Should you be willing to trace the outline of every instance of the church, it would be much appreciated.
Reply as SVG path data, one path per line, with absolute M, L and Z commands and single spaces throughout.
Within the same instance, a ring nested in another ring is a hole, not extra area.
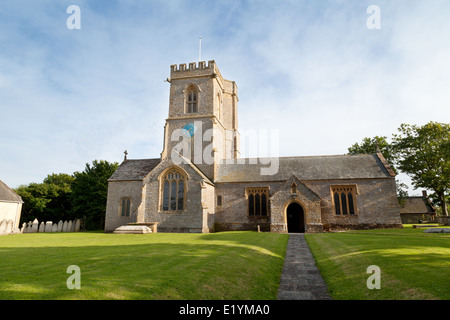
M 202 233 L 237 230 L 256 230 L 281 233 L 312 233 L 342 230 L 402 227 L 396 190 L 395 174 L 381 153 L 354 155 L 306 156 L 255 158 L 241 158 L 240 153 L 240 137 L 238 129 L 238 89 L 235 82 L 223 78 L 214 60 L 195 63 L 172 65 L 168 81 L 170 85 L 169 109 L 164 128 L 164 140 L 162 152 L 158 158 L 144 159 L 128 159 L 126 153 L 124 160 L 108 181 L 108 192 L 105 225 L 105 232 L 112 232 L 123 225 L 157 225 L 157 232 L 179 232 Z

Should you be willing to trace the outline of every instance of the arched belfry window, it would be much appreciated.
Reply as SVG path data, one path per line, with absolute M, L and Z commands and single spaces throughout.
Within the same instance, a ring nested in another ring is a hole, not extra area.
M 189 113 L 197 113 L 198 111 L 198 95 L 199 91 L 197 87 L 194 85 L 190 85 L 192 86 L 189 86 L 186 92 L 186 112 Z
M 184 210 L 185 198 L 186 190 L 185 185 L 185 178 L 183 174 L 176 169 L 172 169 L 165 174 L 161 179 L 162 185 L 162 211 L 180 211 Z

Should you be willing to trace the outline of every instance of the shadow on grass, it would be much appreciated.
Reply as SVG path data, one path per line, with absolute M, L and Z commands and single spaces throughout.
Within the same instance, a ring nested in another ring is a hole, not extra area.
M 171 236 L 166 234 L 144 235 L 113 235 L 86 233 L 86 245 L 80 246 L 83 239 L 82 235 L 69 237 L 59 234 L 50 234 L 41 238 L 42 246 L 35 244 L 31 247 L 4 247 L 0 247 L 1 260 L 0 265 L 0 299 L 179 299 L 276 299 L 279 278 L 282 269 L 285 246 L 284 237 L 262 237 L 257 234 L 218 234 L 191 236 L 174 236 L 178 240 L 170 240 Z M 69 265 L 78 265 L 81 271 L 81 290 L 69 290 L 65 282 L 72 275 L 66 272 Z M 98 241 L 99 245 L 92 245 L 93 241 Z

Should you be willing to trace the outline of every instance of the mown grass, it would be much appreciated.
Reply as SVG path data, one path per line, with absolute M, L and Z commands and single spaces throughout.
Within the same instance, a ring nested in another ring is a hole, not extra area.
M 327 285 L 333 300 L 421 300 L 450 299 L 450 234 L 439 234 L 423 233 L 424 229 L 415 229 L 408 227 L 403 229 L 393 229 L 314 234 L 306 235 L 306 239 L 315 258 L 318 267 Z M 372 265 L 377 265 L 381 270 L 381 289 L 368 289 L 366 283 L 371 274 L 367 274 L 367 268 Z
M 0 299 L 66 299 L 158 299 L 162 300 L 181 299 L 233 299 L 276 299 L 284 258 L 288 236 L 279 234 L 248 232 L 229 232 L 209 234 L 172 234 L 119 235 L 99 233 L 59 233 L 25 234 L 0 237 Z M 81 289 L 68 290 L 66 283 L 71 274 L 66 273 L 69 265 L 76 265 L 80 267 L 81 275 Z

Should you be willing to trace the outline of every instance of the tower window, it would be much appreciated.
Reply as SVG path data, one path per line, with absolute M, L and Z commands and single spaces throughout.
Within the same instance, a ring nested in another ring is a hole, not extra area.
M 335 212 L 336 215 L 353 215 L 356 213 L 355 210 L 356 190 L 356 186 L 332 186 L 331 188 L 332 196 L 334 204 Z
M 198 111 L 198 91 L 196 87 L 192 86 L 188 88 L 187 95 L 187 113 L 197 113 Z
M 217 197 L 217 206 L 222 206 L 222 197 L 223 196 L 219 195 Z
M 185 180 L 183 175 L 174 169 L 170 171 L 163 177 L 162 192 L 162 211 L 181 211 L 184 209 L 185 191 Z

